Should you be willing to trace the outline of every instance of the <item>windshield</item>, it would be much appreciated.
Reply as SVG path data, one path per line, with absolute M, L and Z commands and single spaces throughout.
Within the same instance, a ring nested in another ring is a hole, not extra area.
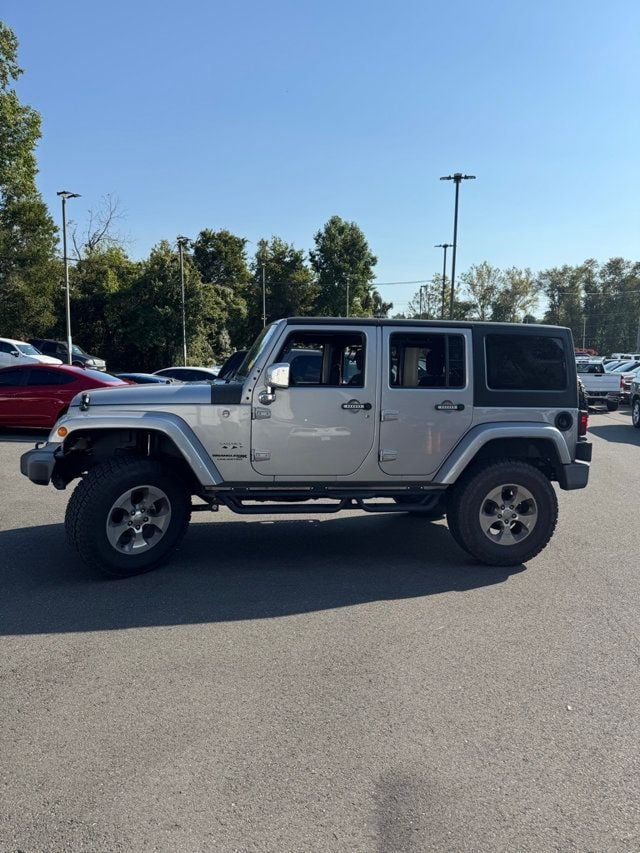
M 78 355 L 87 355 L 87 353 L 81 348 L 77 345 L 73 344 L 72 347 L 72 353 Z
M 603 374 L 605 372 L 603 366 L 600 364 L 578 363 L 577 366 L 577 373 L 599 374 Z
M 609 372 L 616 373 L 620 373 L 630 371 L 635 368 L 639 366 L 638 362 L 633 361 L 629 362 L 626 362 L 616 367 Z
M 17 347 L 20 352 L 27 355 L 39 355 L 41 354 L 39 350 L 30 344 L 19 344 Z
M 267 327 L 263 330 L 247 353 L 237 370 L 228 377 L 226 381 L 228 382 L 233 380 L 242 381 L 247 378 L 258 358 L 271 342 L 278 327 L 274 324 Z
M 82 371 L 82 374 L 92 379 L 101 381 L 102 382 L 117 384 L 128 384 L 119 378 L 104 372 L 88 369 Z

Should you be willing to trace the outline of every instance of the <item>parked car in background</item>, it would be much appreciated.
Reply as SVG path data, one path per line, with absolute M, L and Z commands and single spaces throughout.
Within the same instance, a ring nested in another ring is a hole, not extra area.
M 640 372 L 640 364 L 634 368 L 628 371 L 624 371 L 620 372 L 620 382 L 621 402 L 626 403 L 630 402 L 631 388 L 632 382 Z
M 123 387 L 129 384 L 120 379 L 102 372 L 65 365 L 32 364 L 0 369 L 0 426 L 51 428 L 62 414 L 66 411 L 72 399 L 80 392 L 100 388 Z
M 244 349 L 235 352 L 227 358 L 218 372 L 217 381 L 225 381 L 229 379 L 241 365 L 248 351 Z
M 630 393 L 631 419 L 634 427 L 640 429 L 640 372 L 631 380 Z
M 640 361 L 640 353 L 612 353 L 610 357 L 613 359 L 626 360 L 635 360 Z
M 212 383 L 217 379 L 218 373 L 216 369 L 201 367 L 171 367 L 156 371 L 153 375 L 166 377 L 183 382 L 208 382 Z
M 46 355 L 53 356 L 61 360 L 62 363 L 68 364 L 68 348 L 66 342 L 47 339 L 30 339 L 29 343 Z M 95 370 L 106 371 L 106 363 L 103 359 L 86 353 L 81 347 L 76 344 L 72 344 L 72 365 L 77 367 L 86 368 L 90 368 Z
M 62 364 L 61 360 L 44 354 L 31 344 L 26 342 L 7 338 L 0 338 L 0 368 L 24 364 L 44 363 L 55 364 Z
M 121 373 L 115 374 L 116 377 L 135 384 L 172 384 L 176 380 L 163 376 L 158 376 L 154 374 L 142 373 L 135 372 L 133 373 Z
M 614 373 L 607 373 L 602 364 L 578 363 L 576 365 L 578 374 L 582 382 L 588 406 L 605 405 L 608 411 L 616 411 L 619 406 L 621 383 L 621 378 Z

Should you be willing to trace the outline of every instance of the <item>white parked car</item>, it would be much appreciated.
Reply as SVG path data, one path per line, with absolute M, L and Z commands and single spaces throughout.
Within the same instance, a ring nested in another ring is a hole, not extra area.
M 62 364 L 61 360 L 56 358 L 44 355 L 33 345 L 23 341 L 5 338 L 0 338 L 0 368 L 22 364 L 44 363 L 51 364 Z

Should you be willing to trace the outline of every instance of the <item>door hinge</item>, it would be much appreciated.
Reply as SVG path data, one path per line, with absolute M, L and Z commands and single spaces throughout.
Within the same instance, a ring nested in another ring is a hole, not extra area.
M 381 410 L 381 421 L 393 421 L 399 419 L 399 412 L 395 410 Z
M 258 420 L 263 419 L 267 419 L 271 417 L 271 413 L 269 409 L 256 407 L 252 407 L 252 419 Z
M 379 453 L 379 462 L 385 462 L 394 461 L 397 459 L 398 453 L 396 450 L 382 449 Z
M 252 458 L 254 462 L 266 461 L 270 460 L 271 456 L 271 451 L 252 450 Z

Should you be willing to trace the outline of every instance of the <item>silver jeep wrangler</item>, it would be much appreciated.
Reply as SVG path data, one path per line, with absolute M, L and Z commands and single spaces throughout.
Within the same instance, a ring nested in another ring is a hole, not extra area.
M 489 565 L 514 565 L 531 559 L 545 547 L 553 534 L 558 514 L 554 481 L 564 490 L 587 486 L 592 445 L 586 440 L 586 414 L 580 411 L 571 331 L 559 327 L 486 323 L 317 318 L 291 318 L 275 322 L 263 331 L 234 373 L 223 383 L 211 385 L 135 386 L 86 392 L 75 398 L 67 414 L 58 421 L 45 444 L 22 455 L 21 471 L 35 483 L 63 489 L 75 478 L 80 478 L 66 511 L 67 538 L 87 563 L 120 578 L 156 568 L 183 539 L 193 510 L 217 510 L 221 504 L 238 513 L 328 513 L 356 509 L 368 512 L 409 512 L 430 520 L 446 516 L 452 536 L 470 555 Z

